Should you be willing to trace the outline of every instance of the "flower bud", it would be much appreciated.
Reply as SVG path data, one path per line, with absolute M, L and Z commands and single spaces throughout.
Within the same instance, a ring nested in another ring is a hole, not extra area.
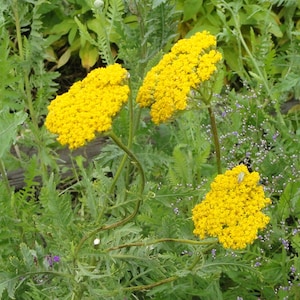
M 102 0 L 95 0 L 94 2 L 94 6 L 99 9 L 101 9 L 104 5 L 104 1 Z
M 93 242 L 95 247 L 99 245 L 101 241 L 99 240 L 101 239 L 97 238 L 93 241 L 95 242 Z

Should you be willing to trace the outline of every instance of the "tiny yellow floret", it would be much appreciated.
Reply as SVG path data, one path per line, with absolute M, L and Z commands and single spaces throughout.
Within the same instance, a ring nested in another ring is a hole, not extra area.
M 168 120 L 178 111 L 187 109 L 189 96 L 191 89 L 197 89 L 201 83 L 210 79 L 212 75 L 217 69 L 217 64 L 222 58 L 221 53 L 214 49 L 216 46 L 216 38 L 206 31 L 196 33 L 190 38 L 180 40 L 174 45 L 169 53 L 165 54 L 160 62 L 148 72 L 138 92 L 137 101 L 141 107 L 151 107 L 151 114 L 152 120 L 155 124 L 159 124 Z
M 231 170 L 227 170 L 224 174 L 219 174 L 211 184 L 211 189 L 207 194 L 204 200 L 193 208 L 192 213 L 192 218 L 195 228 L 193 233 L 203 239 L 208 236 L 217 237 L 224 248 L 237 249 L 244 249 L 248 244 L 252 244 L 257 237 L 258 231 L 264 229 L 271 219 L 260 211 L 272 202 L 270 199 L 265 197 L 263 186 L 259 184 L 259 172 L 249 172 L 245 165 L 239 165 Z
M 52 101 L 48 107 L 49 112 L 45 121 L 45 125 L 50 132 L 58 135 L 57 140 L 63 145 L 68 145 L 70 149 L 79 148 L 95 138 L 97 133 L 102 133 L 111 129 L 112 125 L 112 119 L 120 110 L 123 104 L 128 101 L 129 89 L 127 83 L 128 75 L 127 71 L 118 64 L 114 64 L 104 68 L 98 68 L 91 71 L 84 79 L 73 84 L 68 92 L 58 96 Z

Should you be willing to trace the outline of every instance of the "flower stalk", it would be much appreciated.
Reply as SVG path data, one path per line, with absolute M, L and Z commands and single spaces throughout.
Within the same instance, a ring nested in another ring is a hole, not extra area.
M 140 206 L 142 202 L 142 197 L 145 185 L 145 176 L 144 171 L 139 161 L 135 155 L 131 151 L 128 147 L 124 145 L 118 137 L 117 137 L 112 131 L 106 134 L 126 153 L 133 163 L 137 168 L 140 174 L 140 178 L 139 189 L 136 204 L 134 210 L 130 215 L 123 219 L 112 224 L 108 225 L 103 225 L 95 229 L 89 233 L 84 236 L 80 241 L 75 249 L 74 254 L 74 263 L 76 262 L 79 252 L 85 242 L 89 239 L 97 234 L 102 231 L 109 230 L 123 225 L 127 223 L 133 219 L 137 214 L 139 210 Z
M 214 142 L 215 147 L 215 151 L 217 170 L 218 174 L 221 174 L 222 172 L 221 163 L 221 159 L 220 146 L 217 128 L 214 112 L 211 106 L 209 104 L 208 109 L 210 119 L 212 134 Z
M 143 246 L 147 246 L 156 244 L 160 243 L 169 242 L 180 243 L 194 245 L 207 245 L 214 244 L 216 241 L 216 239 L 208 239 L 200 241 L 194 240 L 185 239 L 165 238 L 160 238 L 162 239 L 157 239 L 152 241 L 148 241 L 131 243 L 119 245 L 114 247 L 107 248 L 105 251 L 107 252 L 124 248 L 135 247 Z

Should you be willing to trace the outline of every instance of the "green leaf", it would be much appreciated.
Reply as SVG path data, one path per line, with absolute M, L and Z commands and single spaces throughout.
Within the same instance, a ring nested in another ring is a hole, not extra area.
M 4 290 L 6 289 L 8 285 L 7 280 L 4 281 L 3 277 L 2 279 L 2 273 L 0 276 L 0 299 L 2 299 L 2 295 Z
M 69 47 L 62 55 L 58 60 L 57 64 L 57 68 L 59 68 L 65 65 L 69 60 L 71 56 L 71 51 Z
M 11 147 L 12 143 L 16 140 L 18 127 L 20 125 L 26 120 L 27 116 L 27 114 L 21 111 L 20 112 L 12 113 L 9 112 L 1 109 L 0 114 L 1 118 L 0 125 L 0 158 L 2 158 L 5 152 Z
M 17 283 L 20 283 L 20 279 L 18 276 L 11 278 L 10 279 L 9 275 L 3 272 L 1 273 L 0 274 L 0 299 L 4 299 L 2 297 L 4 290 L 7 290 L 7 292 L 9 299 L 16 299 L 15 296 L 16 287 Z
M 25 264 L 28 269 L 31 269 L 34 264 L 34 260 L 35 254 L 25 243 L 21 243 L 20 245 L 20 249 L 23 257 L 23 260 Z
M 298 254 L 299 257 L 300 251 L 300 236 L 299 234 L 294 236 L 291 239 L 291 243 L 293 248 Z
M 99 57 L 98 49 L 90 44 L 91 43 L 86 42 L 85 46 L 80 48 L 79 54 L 81 61 L 83 67 L 88 70 L 95 65 Z
M 7 283 L 7 289 L 8 295 L 11 299 L 15 299 L 15 292 L 17 288 L 18 287 L 16 287 L 19 282 L 19 277 L 15 277 L 10 279 L 9 279 Z
M 183 21 L 186 21 L 195 18 L 197 14 L 202 6 L 203 2 L 202 0 L 186 0 L 184 4 L 184 16 Z
M 167 0 L 153 0 L 152 6 L 152 10 L 153 9 L 164 3 L 166 3 Z
M 70 200 L 70 194 L 64 194 L 60 195 L 56 189 L 56 184 L 54 180 L 54 175 L 52 173 L 46 185 L 42 187 L 40 196 L 39 198 L 41 203 L 44 207 L 51 217 L 55 226 L 58 227 L 57 231 L 62 235 L 68 233 L 68 228 L 72 220 L 73 213 Z
M 277 205 L 278 213 L 281 220 L 288 218 L 292 211 L 295 211 L 295 213 L 299 213 L 300 209 L 299 192 L 300 183 L 298 182 L 294 182 L 296 183 L 289 182 L 286 186 L 281 196 Z

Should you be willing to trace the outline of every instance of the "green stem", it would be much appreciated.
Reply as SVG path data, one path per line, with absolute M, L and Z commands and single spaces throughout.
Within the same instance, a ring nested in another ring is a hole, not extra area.
M 41 149 L 44 147 L 39 136 L 39 131 L 38 118 L 34 108 L 32 96 L 32 92 L 30 83 L 29 78 L 29 70 L 24 67 L 23 68 L 24 86 L 21 88 L 25 90 L 25 102 L 29 111 L 30 116 L 32 123 L 31 129 L 33 133 L 34 137 L 34 141 L 38 148 L 38 156 L 41 163 L 41 166 L 43 181 L 46 181 L 48 178 L 48 172 L 42 158 Z M 26 62 L 26 59 L 23 48 L 23 43 L 21 31 L 21 26 L 19 14 L 18 10 L 19 6 L 17 0 L 14 0 L 12 4 L 13 14 L 14 12 L 15 24 L 16 32 L 19 55 L 22 62 Z
M 139 171 L 141 179 L 141 183 L 140 181 L 138 196 L 136 204 L 134 211 L 130 215 L 123 219 L 115 223 L 108 225 L 103 225 L 95 229 L 89 233 L 87 234 L 82 238 L 77 246 L 74 251 L 74 264 L 76 260 L 79 252 L 84 243 L 93 236 L 97 234 L 101 231 L 109 230 L 120 226 L 123 225 L 133 219 L 136 215 L 137 214 L 142 201 L 142 195 L 144 190 L 145 184 L 145 178 L 144 171 L 139 161 L 136 157 L 130 150 L 128 147 L 123 144 L 120 140 L 113 132 L 109 132 L 107 135 L 124 151 L 136 166 Z
M 172 282 L 178 279 L 180 277 L 175 275 L 147 285 L 134 286 L 128 287 L 121 289 L 125 292 L 139 291 L 149 289 L 168 283 Z M 207 243 L 211 244 L 215 244 L 217 240 L 209 241 L 195 241 L 191 240 L 177 239 L 168 238 L 164 239 L 155 240 L 158 242 L 170 241 L 177 242 L 186 242 L 190 243 L 193 242 L 193 244 L 199 243 L 203 244 Z M 204 256 L 202 252 L 199 252 L 199 255 L 197 255 L 193 262 L 187 269 L 188 271 L 192 271 L 198 264 L 200 260 L 204 260 Z M 118 291 L 112 291 L 112 294 L 114 294 Z M 145 243 L 143 244 L 147 244 L 149 243 Z M 137 243 L 132 243 L 135 244 Z
M 162 239 L 157 239 L 152 241 L 140 242 L 131 243 L 120 245 L 113 247 L 111 247 L 105 250 L 104 251 L 108 252 L 114 250 L 136 246 L 135 247 L 143 246 L 147 246 L 159 243 L 168 242 L 182 243 L 187 244 L 196 245 L 200 245 L 215 244 L 216 240 L 208 240 L 200 241 L 184 239 L 166 238 L 160 238 Z
M 142 285 L 138 286 L 127 287 L 122 289 L 124 292 L 146 290 L 151 289 L 158 286 L 174 281 L 178 279 L 178 276 L 174 276 L 158 281 L 154 283 L 146 285 Z
M 209 104 L 208 108 L 211 125 L 212 133 L 214 141 L 217 167 L 218 174 L 221 174 L 222 172 L 221 165 L 221 161 L 220 146 L 219 139 L 218 135 L 216 122 L 213 110 L 211 106 Z
M 135 0 L 134 3 L 138 19 L 139 26 L 140 40 L 140 46 L 141 44 L 140 51 L 140 62 L 138 65 L 138 73 L 142 79 L 143 78 L 144 78 L 145 73 L 144 75 L 146 65 L 147 63 L 147 59 L 146 61 L 148 43 L 145 40 L 146 33 L 145 22 L 145 13 L 147 13 L 143 10 L 147 9 L 145 5 L 140 3 L 141 2 Z
M 224 1 L 223 2 L 224 6 L 229 10 L 231 14 L 234 21 L 234 25 L 240 42 L 248 55 L 259 77 L 262 81 L 267 93 L 267 94 L 271 100 L 274 100 L 271 90 L 269 86 L 268 80 L 264 74 L 262 72 L 257 62 L 257 61 L 252 54 L 246 42 L 240 29 L 239 15 L 238 12 L 233 11 L 229 5 Z M 285 124 L 284 120 L 281 114 L 280 110 L 276 109 L 277 110 L 276 112 L 278 116 L 279 120 L 282 124 Z M 263 103 L 263 107 L 265 107 L 269 104 L 270 100 L 266 100 L 264 104 Z
M 222 2 L 223 4 L 231 14 L 233 19 L 235 28 L 238 38 L 252 62 L 256 71 L 263 82 L 268 94 L 271 95 L 271 91 L 270 91 L 268 83 L 265 77 L 262 73 L 257 63 L 245 41 L 242 33 L 240 29 L 239 15 L 237 11 L 233 11 L 229 4 L 227 2 L 223 1 Z
M 127 146 L 128 149 L 131 149 L 133 140 L 134 132 L 134 114 L 133 103 L 132 94 L 130 94 L 128 103 L 129 111 L 129 134 Z M 117 170 L 115 174 L 114 175 L 113 181 L 110 188 L 109 193 L 112 194 L 113 194 L 116 183 L 118 180 L 121 174 L 127 160 L 128 155 L 125 150 L 125 153 Z M 132 90 L 131 87 L 130 90 Z
M 204 256 L 202 252 L 200 251 L 198 255 L 196 257 L 194 261 L 188 268 L 189 271 L 192 271 L 197 264 L 198 264 L 200 260 L 204 260 Z
M 109 190 L 109 195 L 112 195 L 113 194 L 116 183 L 118 180 L 121 174 L 127 160 L 127 154 L 124 154 L 122 159 L 115 174 L 114 173 L 113 180 L 111 186 Z
M 14 14 L 15 20 L 17 39 L 18 48 L 20 57 L 22 61 L 25 61 L 25 58 L 23 50 L 23 44 L 21 30 L 20 20 L 18 10 L 19 4 L 18 6 L 17 0 L 14 0 L 12 6 Z M 38 124 L 33 104 L 30 85 L 29 81 L 28 74 L 25 69 L 23 69 L 24 77 L 24 81 L 25 89 L 27 104 L 33 124 L 34 124 L 37 128 Z
M 4 164 L 2 159 L 0 159 L 0 173 L 5 186 L 7 191 L 10 195 L 11 191 L 11 189 L 8 178 L 7 179 L 7 175 L 6 173 Z

